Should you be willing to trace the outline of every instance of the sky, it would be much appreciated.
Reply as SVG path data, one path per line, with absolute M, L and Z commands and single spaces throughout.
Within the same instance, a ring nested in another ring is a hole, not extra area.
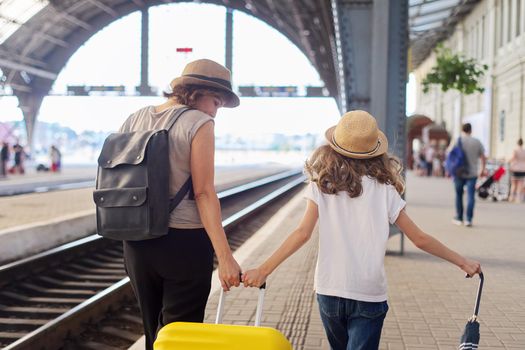
M 105 131 L 115 131 L 129 114 L 146 105 L 162 103 L 163 97 L 136 97 L 92 96 L 88 97 L 58 96 L 66 93 L 66 85 L 124 85 L 130 93 L 140 82 L 140 13 L 135 12 L 111 24 L 96 34 L 75 53 L 59 75 L 51 93 L 57 95 L 45 97 L 37 119 L 48 122 L 57 122 L 78 132 L 86 130 Z M 184 3 L 155 6 L 150 8 L 150 24 L 149 77 L 150 85 L 164 91 L 173 77 L 179 76 L 186 63 L 199 58 L 208 58 L 224 64 L 225 48 L 225 7 L 207 4 Z M 234 11 L 233 85 L 268 85 L 319 86 L 323 85 L 318 73 L 301 51 L 279 32 L 261 21 L 239 11 Z M 334 99 L 330 98 L 242 98 L 240 107 L 233 109 L 220 109 L 216 121 L 216 135 L 232 134 L 237 135 L 267 133 L 282 133 L 287 135 L 313 133 L 322 134 L 326 128 L 336 123 L 340 115 Z M 21 120 L 22 116 L 14 97 L 0 97 L 0 121 Z M 188 54 L 175 52 L 177 47 L 191 47 L 194 51 Z

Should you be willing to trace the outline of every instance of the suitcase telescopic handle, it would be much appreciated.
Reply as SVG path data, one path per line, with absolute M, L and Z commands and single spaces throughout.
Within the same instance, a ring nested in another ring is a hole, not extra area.
M 263 283 L 259 288 L 258 300 L 255 319 L 255 326 L 260 326 L 262 317 L 262 312 L 264 301 L 265 291 L 266 287 L 266 283 Z M 222 288 L 220 290 L 220 294 L 215 323 L 218 324 L 222 323 L 222 319 L 223 315 L 224 307 L 225 296 L 226 294 Z
M 476 319 L 478 315 L 480 302 L 482 291 L 484 280 L 484 276 L 482 272 L 479 273 L 479 278 L 480 278 L 477 292 L 477 296 L 475 305 L 474 312 L 472 318 L 473 319 L 475 320 Z M 468 278 L 472 276 L 467 275 L 466 277 Z

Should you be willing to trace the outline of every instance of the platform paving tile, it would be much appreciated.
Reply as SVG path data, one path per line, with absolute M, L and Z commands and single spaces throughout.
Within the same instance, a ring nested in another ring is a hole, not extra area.
M 409 174 L 407 198 L 408 202 L 407 210 L 417 224 L 452 248 L 466 255 L 481 261 L 486 279 L 480 311 L 481 337 L 480 349 L 525 349 L 525 263 L 522 257 L 525 246 L 525 226 L 522 219 L 524 205 L 477 201 L 475 226 L 471 228 L 453 226 L 450 222 L 453 212 L 453 189 L 449 180 L 417 178 Z M 386 258 L 386 269 L 389 282 L 389 302 L 390 310 L 386 318 L 380 346 L 381 350 L 410 349 L 456 349 L 465 324 L 472 313 L 478 279 L 465 279 L 459 269 L 419 250 L 406 240 L 404 255 L 388 254 Z M 311 241 L 270 276 L 262 324 L 281 330 L 294 345 L 294 349 L 329 349 L 319 316 L 314 293 L 312 289 L 317 231 Z M 268 255 L 296 225 L 301 217 L 304 205 L 302 203 L 271 238 L 253 255 L 252 262 L 246 268 L 254 266 Z M 247 298 L 250 302 L 245 306 L 254 310 L 257 296 L 245 288 L 232 292 L 232 298 Z M 399 244 L 399 236 L 389 239 L 389 251 L 395 251 Z M 306 295 L 311 308 L 305 312 L 301 307 Z M 207 320 L 209 321 L 214 308 L 213 301 L 208 309 Z M 295 312 L 293 319 L 286 319 L 291 310 Z M 253 323 L 254 311 L 245 324 Z M 298 285 L 307 290 L 296 290 Z
M 485 282 L 479 317 L 481 338 L 480 349 L 525 349 L 525 262 L 523 253 L 525 249 L 525 225 L 523 219 L 525 205 L 477 201 L 475 218 L 473 228 L 453 226 L 450 221 L 453 214 L 453 185 L 448 179 L 418 178 L 408 173 L 407 210 L 417 224 L 453 249 L 472 258 L 480 260 L 485 274 Z M 388 254 L 385 263 L 389 287 L 389 309 L 383 329 L 380 350 L 457 349 L 466 321 L 472 314 L 478 282 L 477 278 L 465 279 L 461 270 L 439 259 L 420 251 L 406 239 L 404 255 Z M 263 315 L 263 325 L 279 329 L 292 343 L 296 350 L 328 350 L 329 346 L 320 320 L 313 285 L 318 233 L 316 229 L 311 240 L 298 252 L 279 267 L 269 278 Z M 300 220 L 304 209 L 304 201 L 298 201 L 296 207 L 251 255 L 249 261 L 243 265 L 244 269 L 255 266 L 270 254 L 295 227 Z M 225 324 L 230 320 L 236 324 L 253 324 L 257 299 L 257 290 L 240 287 L 229 293 L 230 304 L 226 305 Z M 214 294 L 210 299 L 206 313 L 206 322 L 214 322 L 218 294 Z M 389 252 L 395 252 L 399 246 L 399 235 L 390 239 L 388 247 Z

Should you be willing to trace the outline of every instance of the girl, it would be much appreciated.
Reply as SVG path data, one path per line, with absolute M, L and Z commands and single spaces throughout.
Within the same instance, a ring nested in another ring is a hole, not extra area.
M 257 268 L 245 272 L 242 277 L 245 286 L 260 286 L 278 265 L 300 248 L 310 237 L 319 217 L 319 250 L 314 284 L 320 309 L 321 318 L 332 349 L 341 350 L 378 349 L 382 326 L 388 309 L 384 259 L 390 224 L 396 224 L 418 248 L 455 264 L 470 276 L 481 271 L 479 262 L 465 258 L 448 248 L 415 225 L 404 210 L 405 202 L 400 196 L 404 190 L 400 162 L 387 154 L 388 144 L 386 136 L 378 129 L 375 118 L 363 110 L 345 113 L 337 125 L 325 131 L 328 145 L 319 147 L 307 162 L 305 168 L 310 181 L 306 191 L 307 205 L 303 219 L 297 228 L 267 260 Z

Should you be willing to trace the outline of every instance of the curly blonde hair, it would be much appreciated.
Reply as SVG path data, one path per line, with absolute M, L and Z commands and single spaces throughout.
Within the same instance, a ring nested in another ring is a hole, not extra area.
M 330 194 L 335 194 L 341 191 L 346 191 L 352 199 L 361 195 L 363 190 L 361 179 L 363 176 L 367 176 L 382 184 L 393 185 L 400 195 L 404 192 L 405 186 L 402 174 L 402 165 L 398 158 L 387 153 L 373 158 L 365 159 L 355 159 L 344 156 L 336 152 L 328 145 L 323 145 L 316 149 L 305 164 L 305 171 L 310 181 L 316 183 L 319 188 L 323 193 Z

